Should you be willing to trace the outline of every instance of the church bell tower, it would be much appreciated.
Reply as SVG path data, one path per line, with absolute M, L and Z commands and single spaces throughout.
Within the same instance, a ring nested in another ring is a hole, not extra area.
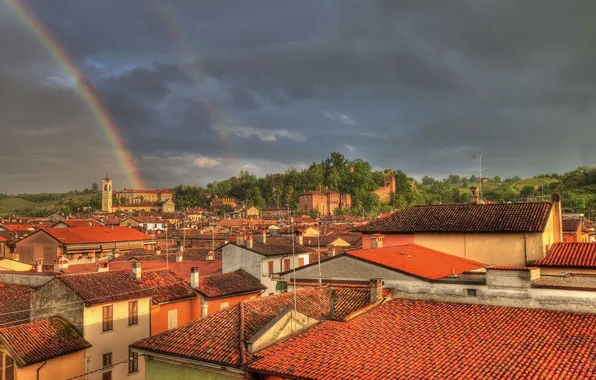
M 112 204 L 113 188 L 112 190 L 113 181 L 107 175 L 102 181 L 102 212 L 112 213 Z

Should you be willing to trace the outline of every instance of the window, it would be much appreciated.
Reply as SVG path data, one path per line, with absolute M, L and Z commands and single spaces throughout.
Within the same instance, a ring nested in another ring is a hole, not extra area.
M 130 374 L 136 372 L 138 372 L 138 352 L 133 351 L 129 347 L 129 354 L 128 373 Z
M 138 323 L 138 301 L 132 301 L 128 303 L 128 325 L 130 326 L 139 324 Z
M 299 257 L 298 260 L 298 267 L 304 266 L 305 264 L 305 259 L 303 257 Z
M 102 359 L 102 365 L 104 369 L 112 366 L 112 352 L 103 354 Z M 102 380 L 111 380 L 112 378 L 112 372 L 110 369 L 109 371 L 103 372 L 102 375 Z
M 268 274 L 273 274 L 274 272 L 274 263 L 273 261 L 269 261 L 268 264 Z
M 168 330 L 171 329 L 175 328 L 178 326 L 177 315 L 177 309 L 173 310 L 169 310 L 168 313 Z
M 477 295 L 477 289 L 466 289 L 466 295 L 472 297 L 476 297 Z
M 290 269 L 290 259 L 285 259 L 283 263 L 284 265 L 284 271 L 289 271 Z
M 229 302 L 223 302 L 221 303 L 220 304 L 220 310 L 222 310 L 228 307 L 229 306 Z
M 113 305 L 107 305 L 109 306 L 104 306 L 102 310 L 103 316 L 102 320 L 103 320 L 102 330 L 103 332 L 112 331 L 113 329 Z

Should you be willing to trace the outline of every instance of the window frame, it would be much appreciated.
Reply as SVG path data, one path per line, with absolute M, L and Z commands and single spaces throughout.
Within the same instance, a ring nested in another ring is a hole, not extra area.
M 305 265 L 305 258 L 303 257 L 298 257 L 298 263 L 297 267 L 300 267 Z
M 283 264 L 283 272 L 286 272 L 292 269 L 291 266 L 291 259 L 287 258 L 289 259 L 284 259 Z
M 111 380 L 112 378 L 112 370 L 111 368 L 113 364 L 113 356 L 112 352 L 110 352 L 102 354 L 102 370 L 103 370 L 108 367 L 111 369 L 107 370 L 106 370 L 102 372 L 102 380 Z
M 138 300 L 133 300 L 135 301 L 129 301 L 128 304 L 128 326 L 134 326 L 139 324 L 138 309 Z M 132 305 L 132 309 L 131 311 L 131 307 Z
M 133 350 L 129 347 L 129 355 L 128 370 L 128 374 L 132 374 L 138 372 L 139 370 L 139 353 Z
M 274 262 L 275 261 L 271 260 L 269 261 L 268 262 L 268 274 L 273 274 L 274 272 Z
M 102 332 L 109 332 L 114 330 L 113 321 L 113 304 L 111 305 L 106 305 L 102 307 Z

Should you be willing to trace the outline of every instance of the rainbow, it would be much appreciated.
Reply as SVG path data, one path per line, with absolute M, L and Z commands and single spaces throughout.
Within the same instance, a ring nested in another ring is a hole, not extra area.
M 50 31 L 46 28 L 31 9 L 20 0 L 3 0 L 9 7 L 29 28 L 33 35 L 38 41 L 52 56 L 61 67 L 65 73 L 77 83 L 78 92 L 89 108 L 96 122 L 102 129 L 118 158 L 127 176 L 128 181 L 131 186 L 136 189 L 144 189 L 143 182 L 136 169 L 132 156 L 120 134 L 117 126 L 92 86 L 86 81 L 84 76 L 70 57 Z

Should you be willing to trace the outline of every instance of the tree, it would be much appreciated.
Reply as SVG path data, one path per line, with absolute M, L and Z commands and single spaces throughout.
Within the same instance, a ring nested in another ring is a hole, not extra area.
M 459 184 L 461 179 L 459 175 L 450 174 L 447 179 L 450 184 Z
M 228 204 L 224 204 L 220 210 L 219 213 L 219 215 L 224 215 L 225 213 L 229 213 L 234 211 L 233 207 L 232 206 Z
M 497 175 L 497 176 L 494 177 L 493 180 L 495 183 L 500 183 L 501 181 L 501 177 Z
M 435 179 L 427 175 L 426 175 L 422 178 L 421 183 L 424 185 L 433 185 L 431 184 L 435 183 Z
M 99 185 L 97 183 L 93 183 L 92 186 L 92 191 L 97 192 L 99 191 Z
M 528 186 L 524 186 L 520 192 L 520 195 L 524 197 L 529 197 L 534 195 L 535 190 L 533 186 L 527 185 Z

